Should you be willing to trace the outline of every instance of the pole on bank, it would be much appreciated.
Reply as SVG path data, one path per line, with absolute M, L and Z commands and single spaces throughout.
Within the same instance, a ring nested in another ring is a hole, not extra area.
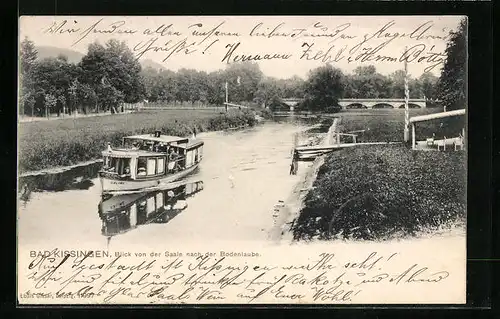
M 404 142 L 408 142 L 409 140 L 409 95 L 408 76 L 408 72 L 407 61 L 405 58 L 404 63 L 404 73 L 405 71 L 404 83 L 405 105 L 405 115 L 404 134 Z M 405 47 L 405 51 L 406 53 L 406 49 Z
M 226 80 L 225 85 L 225 103 L 226 101 L 225 107 L 226 113 L 228 109 L 228 83 Z

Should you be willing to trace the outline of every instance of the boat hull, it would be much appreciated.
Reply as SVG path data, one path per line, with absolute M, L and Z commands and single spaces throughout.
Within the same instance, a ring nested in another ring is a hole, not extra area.
M 117 192 L 136 191 L 149 188 L 161 186 L 161 187 L 168 186 L 168 184 L 179 180 L 192 173 L 199 165 L 199 163 L 188 168 L 170 175 L 160 177 L 156 179 L 140 180 L 121 180 L 111 179 L 106 177 L 100 176 L 101 188 L 103 194 L 111 194 Z

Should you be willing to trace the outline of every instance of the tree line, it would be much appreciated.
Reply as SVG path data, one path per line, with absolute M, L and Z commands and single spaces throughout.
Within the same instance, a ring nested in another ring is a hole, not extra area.
M 20 57 L 19 113 L 35 116 L 46 116 L 50 113 L 95 112 L 104 111 L 119 112 L 122 103 L 136 103 L 142 101 L 173 104 L 182 103 L 220 105 L 226 100 L 226 81 L 228 87 L 229 103 L 251 102 L 274 109 L 282 105 L 281 98 L 303 98 L 302 107 L 311 110 L 335 109 L 339 98 L 404 98 L 404 70 L 398 70 L 387 76 L 379 73 L 373 65 L 357 67 L 352 74 L 346 74 L 329 64 L 311 70 L 305 80 L 297 76 L 286 79 L 265 76 L 256 62 L 232 63 L 222 70 L 207 72 L 184 68 L 177 71 L 147 67 L 143 68 L 126 44 L 113 39 L 104 44 L 94 43 L 89 45 L 87 54 L 76 64 L 68 62 L 66 56 L 38 59 L 35 43 L 26 37 L 21 44 Z M 422 98 L 439 99 L 450 109 L 464 107 L 466 82 L 465 72 L 466 60 L 466 22 L 462 21 L 458 30 L 453 33 L 446 50 L 447 58 L 440 78 L 426 72 L 417 78 L 409 78 L 410 98 Z
M 85 113 L 91 110 L 96 111 L 102 110 L 116 112 L 122 102 L 134 103 L 140 100 L 144 94 L 144 85 L 140 77 L 141 66 L 125 43 L 114 40 L 110 40 L 104 45 L 93 43 L 89 45 L 87 54 L 77 64 L 69 63 L 67 57 L 61 55 L 55 58 L 38 59 L 38 54 L 34 42 L 26 38 L 21 42 L 20 57 L 20 114 L 28 114 L 36 116 L 42 116 L 51 113 L 71 113 L 79 109 Z

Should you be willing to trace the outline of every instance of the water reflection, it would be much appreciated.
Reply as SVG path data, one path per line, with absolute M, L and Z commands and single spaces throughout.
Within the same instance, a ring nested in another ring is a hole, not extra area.
M 174 188 L 165 189 L 143 193 L 137 193 L 118 195 L 105 198 L 99 203 L 98 212 L 102 222 L 102 234 L 109 238 L 113 236 L 125 233 L 142 225 L 146 225 L 152 223 L 167 223 L 176 216 L 187 208 L 187 199 L 197 193 L 203 190 L 203 181 L 197 181 L 183 184 Z
M 53 191 L 57 192 L 69 190 L 87 190 L 94 185 L 92 179 L 96 178 L 99 170 L 102 166 L 102 162 L 97 162 L 89 165 L 79 166 L 66 170 L 62 172 L 19 177 L 18 181 L 19 185 L 18 189 L 20 198 L 23 201 L 29 201 L 32 192 L 41 191 Z

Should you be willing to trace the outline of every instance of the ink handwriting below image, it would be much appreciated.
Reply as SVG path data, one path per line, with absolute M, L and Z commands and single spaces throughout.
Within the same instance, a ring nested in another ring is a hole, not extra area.
M 225 257 L 215 257 L 207 254 L 196 257 L 184 257 L 182 253 L 171 254 L 165 253 L 131 253 L 135 258 L 102 254 L 101 258 L 89 256 L 98 256 L 97 252 L 90 251 L 80 257 L 70 257 L 70 253 L 56 250 L 41 253 L 29 262 L 27 279 L 33 282 L 33 288 L 21 294 L 26 297 L 42 295 L 52 299 L 77 298 L 96 298 L 108 303 L 121 296 L 132 298 L 144 298 L 149 301 L 181 301 L 188 303 L 195 301 L 218 301 L 226 299 L 228 293 L 236 298 L 235 303 L 258 303 L 271 297 L 289 301 L 298 301 L 307 299 L 319 301 L 354 302 L 363 296 L 363 290 L 368 286 L 388 287 L 402 285 L 427 285 L 429 290 L 435 284 L 447 279 L 449 275 L 448 271 L 441 269 L 431 269 L 425 266 L 410 262 L 397 269 L 386 270 L 392 261 L 402 257 L 395 253 L 387 256 L 374 252 L 358 260 L 338 259 L 334 253 L 322 253 L 309 263 L 301 264 L 273 265 L 259 262 L 233 263 Z M 138 257 L 153 254 L 156 258 Z M 172 255 L 180 257 L 163 257 Z

